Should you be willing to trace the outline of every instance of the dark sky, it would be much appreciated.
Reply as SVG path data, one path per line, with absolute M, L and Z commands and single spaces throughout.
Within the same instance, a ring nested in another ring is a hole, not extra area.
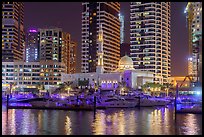
M 63 29 L 63 31 L 71 33 L 71 38 L 78 43 L 77 56 L 78 60 L 77 61 L 77 71 L 80 72 L 80 59 L 81 37 L 81 15 L 82 7 L 81 2 L 58 2 L 60 3 L 54 2 L 25 2 L 25 29 L 32 27 L 37 28 L 41 28 L 50 26 L 59 27 Z M 187 2 L 172 2 L 171 7 L 171 54 L 172 64 L 171 62 L 172 67 L 171 68 L 172 76 L 178 76 L 187 75 L 187 66 L 188 44 L 188 37 L 186 23 L 186 17 L 183 11 L 184 11 Z M 124 13 L 125 19 L 125 42 L 129 44 L 130 36 L 129 31 L 130 27 L 129 24 L 129 15 L 130 17 L 129 8 L 130 10 L 129 2 L 121 2 L 121 11 L 123 15 Z

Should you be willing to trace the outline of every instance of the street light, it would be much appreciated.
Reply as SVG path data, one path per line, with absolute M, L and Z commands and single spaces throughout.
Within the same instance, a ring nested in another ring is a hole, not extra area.
M 67 88 L 68 92 L 68 97 L 69 95 L 69 90 L 72 88 L 69 87 Z
M 121 88 L 122 93 L 124 93 L 124 88 Z M 121 92 L 120 93 L 121 95 Z

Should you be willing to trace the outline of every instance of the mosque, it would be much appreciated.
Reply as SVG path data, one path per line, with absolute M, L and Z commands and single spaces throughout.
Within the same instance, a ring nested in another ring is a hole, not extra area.
M 122 57 L 119 61 L 118 66 L 118 68 L 112 72 L 105 73 L 104 71 L 103 64 L 103 36 L 102 25 L 100 25 L 98 43 L 99 41 L 98 59 L 98 64 L 96 70 L 96 72 L 86 73 L 65 74 L 63 73 L 61 78 L 62 82 L 65 82 L 72 81 L 74 85 L 75 85 L 81 88 L 94 88 L 99 85 L 101 90 L 116 90 L 118 87 L 120 83 L 124 83 L 125 81 L 126 87 L 127 87 L 131 89 L 135 89 L 139 88 L 144 84 L 147 82 L 153 82 L 153 73 L 151 72 L 145 71 L 135 70 L 133 66 L 133 62 L 131 58 L 126 55 Z

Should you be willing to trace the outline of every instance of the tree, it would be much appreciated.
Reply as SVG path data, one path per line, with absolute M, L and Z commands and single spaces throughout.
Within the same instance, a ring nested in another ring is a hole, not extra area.
M 131 87 L 128 87 L 125 81 L 121 81 L 123 82 L 118 82 L 118 86 L 116 90 L 117 92 L 122 90 L 123 93 L 131 89 L 129 88 Z M 121 93 L 121 92 L 120 91 L 120 93 Z
M 59 86 L 53 93 L 57 93 L 61 94 L 62 93 L 67 93 L 69 96 L 69 92 L 72 88 L 73 81 L 72 83 L 72 81 L 68 81 L 68 82 L 61 83 Z
M 164 84 L 163 85 L 163 86 L 166 91 L 166 96 L 168 96 L 169 90 L 169 89 L 173 87 L 173 84 L 171 83 L 166 83 Z
M 157 90 L 161 89 L 162 85 L 158 83 L 152 82 L 146 82 L 143 86 L 142 84 L 142 89 L 144 92 L 149 91 L 152 93 L 153 91 L 157 91 Z
M 14 82 L 13 82 L 8 83 L 10 84 L 10 89 L 9 94 L 13 93 L 12 92 L 13 85 L 14 86 L 18 85 Z
M 45 90 L 45 86 L 42 84 L 38 83 L 36 86 L 37 89 L 38 87 L 38 90 Z

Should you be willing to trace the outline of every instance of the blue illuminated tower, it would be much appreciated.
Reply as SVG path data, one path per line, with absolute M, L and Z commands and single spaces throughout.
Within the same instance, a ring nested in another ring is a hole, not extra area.
M 120 27 L 120 44 L 124 43 L 124 16 L 120 13 L 119 13 Z

